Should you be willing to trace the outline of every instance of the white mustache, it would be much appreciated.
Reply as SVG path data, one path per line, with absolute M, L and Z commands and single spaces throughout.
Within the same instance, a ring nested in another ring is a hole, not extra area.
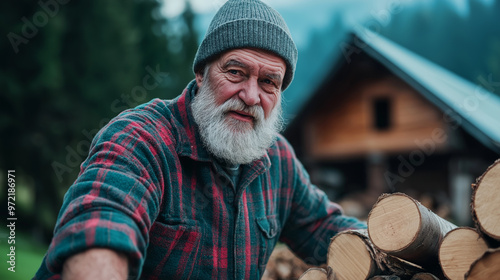
M 245 113 L 251 116 L 258 122 L 263 121 L 264 119 L 264 112 L 262 107 L 258 105 L 249 106 L 245 104 L 242 100 L 235 98 L 233 98 L 228 100 L 220 106 L 220 110 L 225 114 L 231 111 L 240 111 Z

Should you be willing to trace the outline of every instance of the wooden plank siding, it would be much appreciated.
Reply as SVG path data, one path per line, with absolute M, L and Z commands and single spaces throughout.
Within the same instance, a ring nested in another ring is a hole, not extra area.
M 367 83 L 357 87 L 348 87 L 344 93 L 336 94 L 332 91 L 331 97 L 323 101 L 321 106 L 308 114 L 304 127 L 306 138 L 306 155 L 312 159 L 333 159 L 347 157 L 368 155 L 374 153 L 382 153 L 387 154 L 407 152 L 418 148 L 416 141 L 432 138 L 433 133 L 437 128 L 445 131 L 446 125 L 441 112 L 412 88 L 394 76 L 390 76 L 385 78 Z M 377 129 L 375 122 L 374 101 L 381 98 L 388 100 L 389 110 L 388 115 L 389 123 L 387 128 Z M 446 149 L 448 142 L 436 143 L 437 149 Z

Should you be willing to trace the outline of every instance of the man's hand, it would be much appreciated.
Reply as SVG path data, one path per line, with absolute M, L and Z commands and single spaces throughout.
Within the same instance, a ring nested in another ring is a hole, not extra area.
M 69 280 L 75 279 L 84 280 L 90 279 L 95 280 L 103 279 L 108 280 L 120 280 L 127 279 L 128 271 L 128 260 L 125 255 L 109 249 L 97 248 L 93 248 L 73 256 L 66 260 L 63 267 L 62 275 L 62 279 Z

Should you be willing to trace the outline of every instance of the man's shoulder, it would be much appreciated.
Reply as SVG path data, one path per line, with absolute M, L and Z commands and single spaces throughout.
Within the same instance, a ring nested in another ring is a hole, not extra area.
M 278 148 L 289 149 L 293 149 L 291 145 L 288 141 L 282 134 L 278 133 L 276 133 L 276 140 L 274 145 Z
M 132 133 L 137 133 L 141 135 L 150 135 L 156 138 L 168 138 L 172 140 L 165 142 L 170 143 L 175 142 L 182 129 L 180 123 L 175 115 L 175 100 L 164 100 L 156 98 L 146 103 L 140 105 L 134 108 L 128 109 L 122 112 L 111 120 L 106 126 L 101 129 L 99 135 L 109 135 L 104 138 L 112 137 L 114 140 L 118 134 L 122 135 Z
M 176 99 L 170 100 L 166 100 L 155 98 L 148 102 L 122 112 L 112 120 L 112 122 L 123 121 L 130 122 L 142 126 L 146 129 L 150 128 L 155 129 L 164 127 L 170 129 L 178 123 L 179 116 L 177 116 L 179 111 L 176 107 Z
M 276 136 L 276 140 L 272 146 L 270 148 L 269 152 L 270 156 L 275 155 L 273 156 L 277 156 L 281 158 L 295 158 L 295 153 L 293 148 L 286 138 L 281 134 L 277 132 Z
M 140 105 L 134 108 L 129 109 L 124 111 L 117 116 L 117 118 L 137 118 L 138 121 L 158 121 L 156 120 L 169 121 L 173 117 L 172 112 L 172 107 L 175 103 L 175 100 L 166 100 L 155 98 L 148 102 Z

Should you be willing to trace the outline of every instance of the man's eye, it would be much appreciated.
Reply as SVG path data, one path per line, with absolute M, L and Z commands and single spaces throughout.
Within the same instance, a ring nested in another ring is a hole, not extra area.
M 276 86 L 276 85 L 273 80 L 269 79 L 262 79 L 261 82 L 269 86 L 274 86 L 272 87 Z
M 237 75 L 238 74 L 238 70 L 236 70 L 232 69 L 228 71 L 230 74 Z

